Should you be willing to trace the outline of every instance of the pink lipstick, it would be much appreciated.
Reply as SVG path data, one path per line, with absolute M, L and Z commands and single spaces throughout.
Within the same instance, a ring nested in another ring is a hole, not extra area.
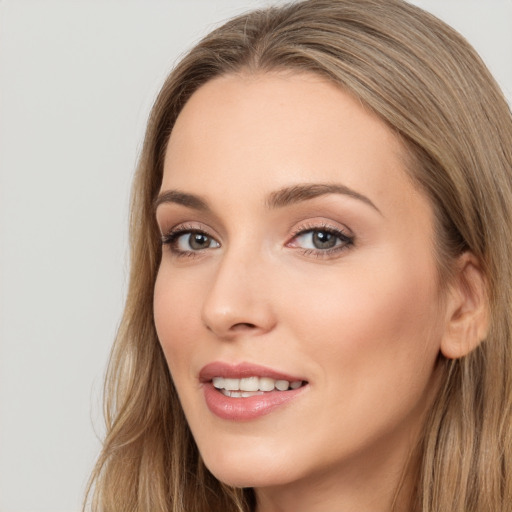
M 220 362 L 215 362 L 205 366 L 200 372 L 199 379 L 203 386 L 205 400 L 210 412 L 223 419 L 237 421 L 247 421 L 255 419 L 270 413 L 299 395 L 307 388 L 307 382 L 301 377 L 288 374 L 258 365 L 244 363 L 233 365 Z

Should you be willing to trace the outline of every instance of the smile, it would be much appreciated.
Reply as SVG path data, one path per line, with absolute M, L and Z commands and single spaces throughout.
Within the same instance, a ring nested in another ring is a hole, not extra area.
M 204 367 L 200 373 L 200 380 L 203 386 L 205 402 L 210 412 L 221 419 L 235 421 L 250 421 L 271 413 L 301 394 L 309 387 L 307 381 L 298 377 L 285 374 L 262 366 L 244 363 L 233 365 L 219 362 L 215 362 Z
M 214 387 L 222 392 L 225 396 L 239 398 L 245 398 L 271 392 L 275 390 L 282 391 L 286 391 L 300 388 L 304 382 L 299 380 L 290 382 L 290 381 L 281 379 L 277 380 L 269 377 L 264 377 L 253 376 L 238 379 L 234 378 L 213 377 L 212 382 Z

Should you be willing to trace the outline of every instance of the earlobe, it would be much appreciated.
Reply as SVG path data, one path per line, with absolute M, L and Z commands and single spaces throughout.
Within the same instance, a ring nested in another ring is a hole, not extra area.
M 456 359 L 465 356 L 477 347 L 487 336 L 489 324 L 489 307 L 487 281 L 479 260 L 470 252 L 464 252 L 457 260 L 456 274 L 448 292 L 446 306 L 446 324 L 441 346 L 441 351 L 444 356 L 450 359 Z

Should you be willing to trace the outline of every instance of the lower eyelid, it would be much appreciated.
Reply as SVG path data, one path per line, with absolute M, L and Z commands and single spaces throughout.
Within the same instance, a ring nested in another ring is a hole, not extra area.
M 326 249 L 307 248 L 297 247 L 296 250 L 300 251 L 304 254 L 308 255 L 327 256 L 346 250 L 351 247 L 352 243 L 346 242 L 348 243 L 341 243 L 334 246 L 330 248 Z

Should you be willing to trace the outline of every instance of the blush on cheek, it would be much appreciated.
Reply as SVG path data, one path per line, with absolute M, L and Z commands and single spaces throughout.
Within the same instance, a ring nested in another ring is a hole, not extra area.
M 166 356 L 172 351 L 175 345 L 181 343 L 181 338 L 175 335 L 181 328 L 189 322 L 191 314 L 190 310 L 183 301 L 177 300 L 176 294 L 171 291 L 175 288 L 162 285 L 162 280 L 157 280 L 154 293 L 154 317 L 155 325 L 158 337 Z
M 357 279 L 349 275 L 327 290 L 323 286 L 317 294 L 314 286 L 309 286 L 309 294 L 297 294 L 293 300 L 296 329 L 305 333 L 306 338 L 313 342 L 311 346 L 322 349 L 322 354 L 334 360 L 341 360 L 341 364 L 349 361 L 353 369 L 355 361 L 371 359 L 375 353 L 382 366 L 384 357 L 389 357 L 391 368 L 398 362 L 423 353 L 439 336 L 439 313 L 437 307 L 435 283 L 427 266 L 424 273 L 395 263 L 393 273 L 388 265 L 386 273 L 353 272 Z

